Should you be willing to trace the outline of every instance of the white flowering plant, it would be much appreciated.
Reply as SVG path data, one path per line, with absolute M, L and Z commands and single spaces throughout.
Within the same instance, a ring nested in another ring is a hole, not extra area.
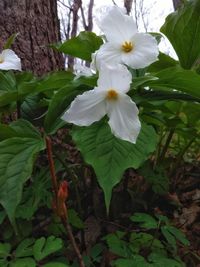
M 104 218 L 109 215 L 118 218 L 119 214 L 130 214 L 136 205 L 153 210 L 149 203 L 141 198 L 138 188 L 143 192 L 152 196 L 151 204 L 157 196 L 166 196 L 170 190 L 170 182 L 177 169 L 189 156 L 195 159 L 199 143 L 200 81 L 200 35 L 199 0 L 187 2 L 179 11 L 169 15 L 161 29 L 161 33 L 139 33 L 132 17 L 127 15 L 124 10 L 116 6 L 109 7 L 97 22 L 103 34 L 99 36 L 92 32 L 82 32 L 77 36 L 60 44 L 50 45 L 56 51 L 78 58 L 81 63 L 74 66 L 76 70 L 54 71 L 41 77 L 37 77 L 23 69 L 20 58 L 10 47 L 11 41 L 0 52 L 0 111 L 1 115 L 0 132 L 0 225 L 10 221 L 16 234 L 22 233 L 24 220 L 31 227 L 43 213 L 53 211 L 66 228 L 65 219 L 82 232 L 84 228 L 83 220 L 91 213 Z M 158 219 L 148 218 L 153 223 L 153 227 L 147 223 L 145 215 L 137 214 L 132 220 L 140 223 L 148 230 L 155 230 L 155 235 L 144 233 L 133 235 L 139 238 L 138 251 L 123 252 L 117 247 L 112 248 L 112 239 L 117 240 L 119 247 L 124 244 L 128 251 L 133 247 L 125 239 L 125 234 L 112 234 L 104 239 L 117 256 L 112 266 L 124 266 L 133 264 L 133 256 L 145 266 L 156 266 L 157 254 L 156 241 L 161 251 L 167 240 L 168 251 L 162 255 L 159 265 L 183 266 L 179 258 L 175 257 L 176 239 L 188 246 L 184 236 L 163 217 L 159 215 Z M 0 251 L 0 263 L 9 266 L 8 256 L 21 264 L 26 257 L 31 256 L 32 262 L 30 266 L 41 266 L 48 256 L 63 249 L 62 238 L 56 238 L 58 231 L 60 237 L 63 230 L 54 225 L 52 227 L 55 236 L 41 239 L 27 240 L 20 246 L 31 247 L 30 255 L 17 248 L 5 247 L 2 256 Z M 165 36 L 169 39 L 178 56 L 178 61 L 159 51 L 159 39 Z M 144 258 L 140 253 L 143 240 L 150 253 Z M 95 257 L 89 260 L 94 261 L 92 267 L 99 262 Z M 49 177 L 51 177 L 53 190 L 50 189 Z M 193 16 L 188 21 L 188 15 L 192 12 Z M 175 259 L 168 259 L 171 254 Z M 88 205 L 88 199 L 93 200 Z M 44 251 L 39 250 L 44 245 Z M 69 264 L 60 266 L 73 266 Z

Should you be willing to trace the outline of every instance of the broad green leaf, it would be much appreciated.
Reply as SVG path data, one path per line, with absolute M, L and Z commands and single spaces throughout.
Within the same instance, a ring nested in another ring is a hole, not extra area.
M 170 67 L 178 66 L 179 64 L 179 62 L 175 60 L 168 55 L 164 54 L 165 53 L 160 52 L 158 57 L 158 61 L 157 61 L 153 63 L 148 67 L 147 72 L 157 72 Z
M 71 72 L 65 71 L 57 71 L 59 72 L 54 72 L 50 73 L 41 80 L 36 87 L 36 89 L 35 91 L 39 93 L 40 92 L 44 92 L 46 91 L 59 89 L 65 86 L 72 80 L 73 80 L 74 76 Z
M 28 238 L 24 240 L 18 245 L 17 249 L 16 247 L 15 255 L 17 258 L 24 257 L 28 257 L 33 255 L 33 245 L 35 241 L 36 240 L 32 238 Z
M 44 143 L 42 139 L 14 137 L 0 142 L 0 155 L 1 159 L 0 164 L 0 202 L 6 211 L 11 222 L 14 223 L 15 214 L 16 208 L 20 201 L 22 196 L 22 191 L 23 185 L 29 178 L 31 174 L 33 166 L 35 156 L 40 150 L 44 149 Z
M 156 220 L 151 216 L 145 213 L 135 213 L 134 215 L 130 217 L 130 219 L 131 221 L 139 223 L 141 227 L 143 227 L 147 229 L 156 229 L 158 226 L 158 224 Z
M 43 259 L 49 255 L 53 253 L 62 249 L 63 245 L 62 239 L 58 238 L 54 236 L 50 236 L 46 239 L 45 237 L 41 237 L 40 239 L 36 240 L 36 241 L 33 247 L 33 252 L 34 258 L 38 261 L 42 260 Z
M 84 60 L 91 61 L 91 56 L 95 51 L 99 49 L 99 48 L 103 43 L 102 39 L 94 33 L 92 32 L 88 32 L 84 31 L 86 32 L 82 32 L 76 37 L 71 38 L 73 39 L 68 40 L 63 43 L 59 45 L 55 45 L 51 46 L 53 47 L 57 50 L 65 54 L 71 55 L 71 56 L 80 58 Z
M 194 71 L 190 70 L 185 70 L 179 67 L 170 67 L 172 68 L 168 68 L 156 73 L 155 76 L 159 79 L 155 80 L 148 81 L 144 84 L 153 88 L 155 88 L 173 91 L 174 89 L 183 92 L 195 97 L 200 98 L 200 75 L 196 74 Z
M 107 209 L 108 211 L 111 198 L 113 188 L 122 178 L 123 173 L 127 168 L 132 167 L 136 169 L 141 166 L 143 162 L 147 159 L 150 153 L 154 151 L 157 143 L 157 136 L 154 130 L 151 126 L 143 125 L 136 144 L 124 141 L 115 137 L 111 132 L 109 125 L 103 120 L 92 125 L 88 127 L 75 127 L 72 132 L 72 136 L 87 163 L 92 165 L 94 169 L 97 176 L 98 181 L 103 190 L 105 195 L 105 200 Z
M 76 91 L 72 86 L 66 86 L 57 92 L 53 97 L 50 103 L 46 117 L 45 116 L 44 126 L 46 133 L 51 134 L 55 133 L 57 130 L 58 129 L 64 125 L 65 125 L 65 122 L 60 118 L 63 113 L 78 93 L 77 89 Z
M 167 17 L 165 23 L 161 28 L 161 32 L 165 34 L 170 41 L 174 48 L 179 58 L 182 67 L 186 69 L 190 69 L 199 58 L 200 54 L 200 15 L 199 17 L 200 11 L 200 0 L 192 0 L 190 1 L 185 1 L 185 4 L 181 6 L 182 7 Z
M 15 136 L 22 137 L 26 137 L 38 139 L 41 139 L 41 135 L 37 129 L 28 121 L 23 119 L 18 119 L 20 120 L 14 121 L 9 125 L 11 129 L 12 129 L 18 134 Z
M 0 140 L 8 139 L 14 137 L 27 137 L 39 139 L 41 138 L 41 136 L 39 132 L 29 121 L 21 119 L 19 119 L 19 120 L 11 122 L 9 125 L 4 124 L 0 124 Z
M 10 263 L 9 267 L 36 267 L 36 263 L 34 259 L 32 258 L 31 258 L 27 257 L 29 258 L 17 259 L 13 262 Z

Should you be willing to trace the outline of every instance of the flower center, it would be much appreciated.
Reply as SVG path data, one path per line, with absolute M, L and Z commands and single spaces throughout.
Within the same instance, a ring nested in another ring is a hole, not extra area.
M 0 64 L 4 62 L 3 58 L 0 56 Z
M 134 44 L 133 43 L 129 41 L 130 42 L 125 41 L 122 45 L 122 47 L 121 47 L 124 52 L 127 53 L 131 52 L 134 48 Z
M 117 100 L 118 98 L 118 94 L 114 89 L 110 89 L 110 91 L 109 89 L 106 96 L 107 100 Z

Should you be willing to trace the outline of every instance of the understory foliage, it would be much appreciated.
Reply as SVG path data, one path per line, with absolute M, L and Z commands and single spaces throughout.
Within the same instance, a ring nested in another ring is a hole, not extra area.
M 178 61 L 160 52 L 157 61 L 142 69 L 128 68 L 132 76 L 132 81 L 128 95 L 138 106 L 141 129 L 135 144 L 118 138 L 112 133 L 106 116 L 88 126 L 77 126 L 65 122 L 61 117 L 75 98 L 97 86 L 98 72 L 89 76 L 77 76 L 70 71 L 57 71 L 49 73 L 42 77 L 35 77 L 31 72 L 0 71 L 0 206 L 0 267 L 66 267 L 70 266 L 159 267 L 163 266 L 178 267 L 186 266 L 179 252 L 180 247 L 190 253 L 190 243 L 183 232 L 160 209 L 156 209 L 157 202 L 175 191 L 172 185 L 178 169 L 185 163 L 196 164 L 198 157 L 200 123 L 199 119 L 200 107 L 200 0 L 188 1 L 177 11 L 169 15 L 161 29 L 161 33 L 168 38 L 176 52 Z M 78 36 L 59 44 L 52 44 L 51 47 L 59 52 L 91 62 L 93 53 L 104 43 L 102 37 L 90 32 L 81 32 Z M 83 259 L 84 265 L 79 261 L 67 233 L 71 224 L 74 237 Z M 5 45 L 5 49 L 9 48 L 14 38 L 13 35 Z M 88 218 L 93 218 L 93 227 L 88 229 Z M 159 33 L 151 33 L 159 41 L 163 36 Z M 57 184 L 51 184 L 56 179 Z M 67 219 L 67 225 L 63 220 Z

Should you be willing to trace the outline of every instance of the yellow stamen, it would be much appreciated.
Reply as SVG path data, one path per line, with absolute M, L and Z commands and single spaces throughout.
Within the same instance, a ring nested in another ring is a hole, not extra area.
M 117 100 L 118 98 L 118 94 L 114 89 L 110 89 L 107 93 L 106 99 L 107 98 L 109 100 Z
M 134 48 L 134 44 L 131 42 L 129 42 L 125 41 L 122 46 L 122 50 L 126 53 L 127 53 L 131 52 Z
M 4 61 L 2 57 L 0 55 L 0 63 L 3 63 Z

